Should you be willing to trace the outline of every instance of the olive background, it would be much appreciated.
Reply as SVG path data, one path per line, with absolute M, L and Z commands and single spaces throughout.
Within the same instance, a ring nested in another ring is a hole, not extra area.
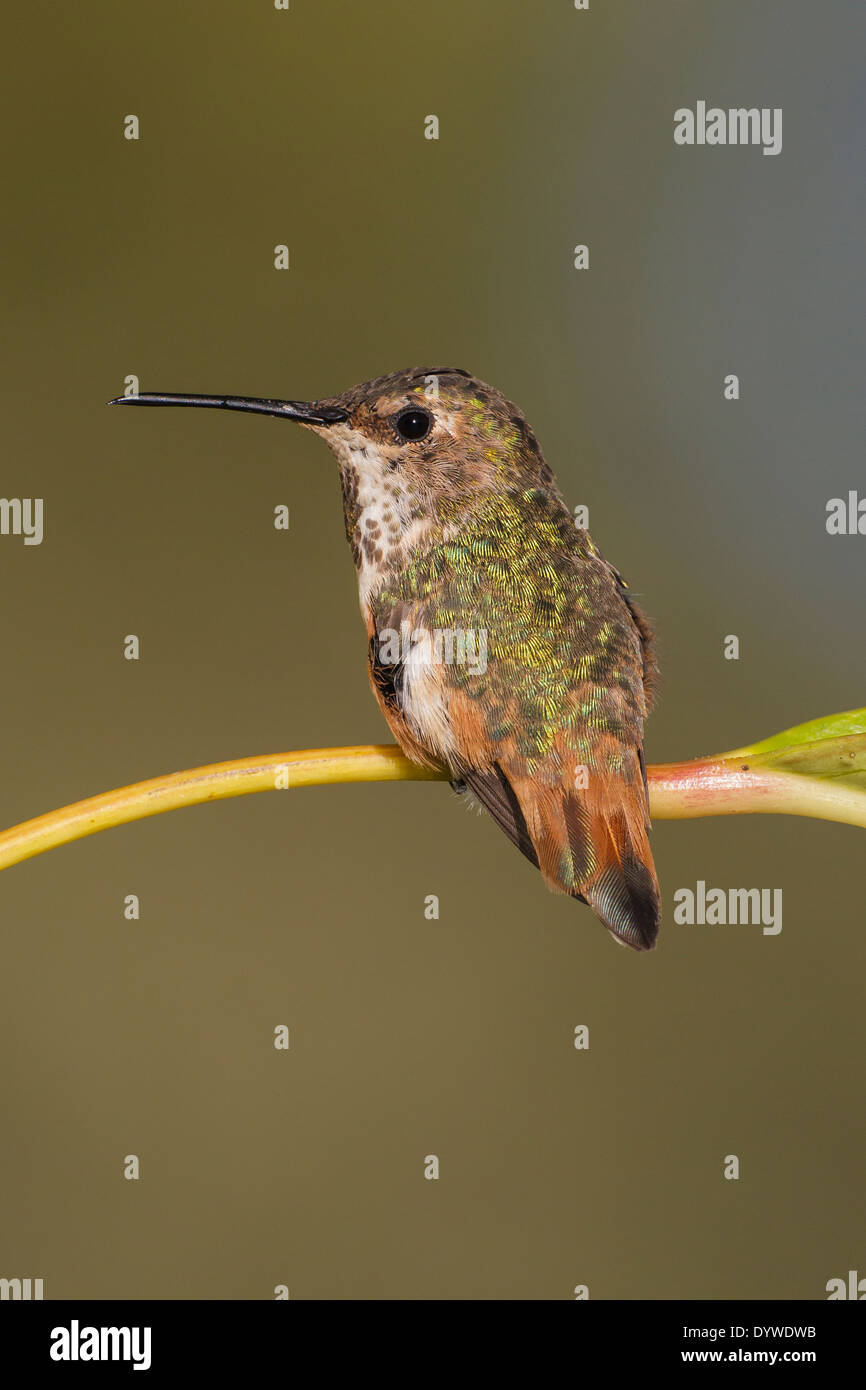
M 4 85 L 3 496 L 45 498 L 44 544 L 0 536 L 4 826 L 137 779 L 247 754 L 390 740 L 366 683 L 365 645 L 335 466 L 322 441 L 281 421 L 212 412 L 106 410 L 132 372 L 142 388 L 315 398 L 405 365 L 460 365 L 498 386 L 526 411 L 570 505 L 588 504 L 592 537 L 628 580 L 658 627 L 663 682 L 645 745 L 651 763 L 739 746 L 809 718 L 864 704 L 864 538 L 826 535 L 826 500 L 863 486 L 863 92 L 856 89 L 866 25 L 861 7 L 835 0 L 621 3 L 333 3 L 84 3 L 74 7 L 35 1 L 15 14 Z M 567 1299 L 584 1283 L 592 1298 L 823 1299 L 828 1279 L 866 1268 L 864 1242 L 863 831 L 805 819 L 760 817 L 657 823 L 652 838 L 666 906 L 659 949 L 643 956 L 617 948 L 587 908 L 554 896 L 490 820 L 467 811 L 445 786 L 418 783 L 336 786 L 254 796 L 155 817 L 50 852 L 1 875 L 0 1277 L 43 1277 L 45 1297 L 268 1299 L 285 1283 L 294 1299 Z M 784 108 L 783 149 L 675 147 L 673 111 L 697 103 Z M 783 930 L 674 924 L 672 894 L 696 885 L 783 888 Z M 741 400 L 722 399 L 726 373 L 740 375 Z M 123 660 L 125 634 L 139 634 L 141 660 Z M 275 244 L 290 246 L 291 270 L 273 269 Z M 590 270 L 573 269 L 575 244 L 590 245 Z M 725 1155 L 740 1156 L 740 1181 L 723 1179 Z M 290 531 L 273 530 L 277 504 L 291 507 Z M 723 659 L 725 635 L 740 636 L 740 660 Z M 122 138 L 126 114 L 139 115 L 140 140 Z M 272 1047 L 277 1024 L 291 1028 L 289 1052 Z M 140 921 L 123 918 L 128 893 L 140 895 Z M 123 1179 L 124 1156 L 135 1153 L 141 1180 Z M 440 896 L 440 920 L 424 920 L 427 894 Z M 590 1050 L 574 1050 L 576 1025 L 589 1025 Z M 424 1180 L 427 1154 L 439 1155 L 440 1180 Z M 440 140 L 424 139 L 426 115 L 439 115 Z

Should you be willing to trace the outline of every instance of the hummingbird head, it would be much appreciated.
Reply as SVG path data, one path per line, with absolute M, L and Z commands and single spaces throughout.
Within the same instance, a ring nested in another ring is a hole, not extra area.
M 312 430 L 331 446 L 341 473 L 346 532 L 358 568 L 376 569 L 417 543 L 430 528 L 455 526 L 488 493 L 540 486 L 556 493 L 556 483 L 522 411 L 499 391 L 457 367 L 411 367 L 320 400 L 274 400 L 240 396 L 196 396 L 147 393 L 119 398 L 110 404 L 138 404 L 142 406 L 208 406 L 285 418 Z
M 340 468 L 347 535 L 358 567 L 376 567 L 416 544 L 431 527 L 455 525 L 487 494 L 534 486 L 556 487 L 532 431 L 521 411 L 494 388 L 457 368 L 411 368 L 360 384 L 337 396 L 313 403 L 312 409 L 333 412 L 335 419 L 307 424 L 330 445 Z
M 539 486 L 556 493 L 556 483 L 522 411 L 497 390 L 459 368 L 410 368 L 354 386 L 341 394 L 312 402 L 237 397 L 148 394 L 121 398 L 115 403 L 206 406 L 269 414 L 292 420 L 320 435 L 333 451 L 340 469 L 346 530 L 358 569 L 380 567 L 415 545 L 430 528 L 456 525 L 486 494 Z

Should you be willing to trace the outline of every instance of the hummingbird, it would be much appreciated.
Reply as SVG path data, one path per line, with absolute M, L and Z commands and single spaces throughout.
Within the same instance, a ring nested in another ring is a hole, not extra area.
M 294 421 L 327 441 L 339 467 L 346 534 L 356 567 L 371 689 L 394 736 L 408 759 L 446 771 L 455 790 L 473 795 L 554 890 L 589 905 L 616 940 L 638 950 L 653 947 L 659 931 L 660 893 L 648 837 L 649 809 L 642 731 L 653 700 L 657 668 L 651 627 L 622 578 L 572 516 L 523 412 L 499 391 L 460 368 L 410 368 L 357 385 L 340 394 L 311 402 L 246 397 L 150 393 L 121 397 L 111 404 L 208 407 L 271 415 Z

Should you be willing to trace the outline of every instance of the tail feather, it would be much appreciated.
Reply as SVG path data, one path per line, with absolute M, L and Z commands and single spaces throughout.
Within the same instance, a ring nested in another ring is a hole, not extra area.
M 651 949 L 657 942 L 660 914 L 660 897 L 657 879 L 645 829 L 636 843 L 626 828 L 618 834 L 609 820 L 595 821 L 597 853 L 602 867 L 593 881 L 583 887 L 582 892 L 589 904 L 617 939 L 638 950 Z
M 460 781 L 473 792 L 517 847 L 540 869 L 550 888 L 589 904 L 615 938 L 637 950 L 652 949 L 659 933 L 660 895 L 648 838 L 648 811 L 640 756 L 632 752 L 631 778 L 595 782 L 592 789 L 572 791 L 573 777 L 564 777 L 560 766 L 554 778 L 529 777 L 504 761 L 485 769 L 463 771 Z
M 657 942 L 660 916 L 660 894 L 647 832 L 647 813 L 642 782 L 607 784 L 602 794 L 569 792 L 527 781 L 516 788 L 541 870 L 550 888 L 587 902 L 615 938 L 637 950 L 651 949 Z

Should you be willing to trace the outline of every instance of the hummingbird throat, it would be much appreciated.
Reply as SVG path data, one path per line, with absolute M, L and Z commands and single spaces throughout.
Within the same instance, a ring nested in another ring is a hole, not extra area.
M 324 436 L 333 449 L 340 471 L 346 532 L 357 570 L 362 607 L 389 571 L 403 566 L 409 553 L 434 528 L 435 520 L 422 505 L 416 493 L 402 479 L 389 449 L 354 431 L 338 437 L 331 433 Z

